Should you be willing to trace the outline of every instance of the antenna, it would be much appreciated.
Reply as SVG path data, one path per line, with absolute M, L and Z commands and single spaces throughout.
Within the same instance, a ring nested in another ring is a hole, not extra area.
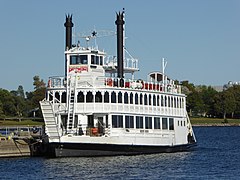
M 87 46 L 88 48 L 90 43 L 90 42 L 93 38 L 94 40 L 93 44 L 97 49 L 98 44 L 97 46 L 97 38 L 101 38 L 105 37 L 114 36 L 116 35 L 116 32 L 111 30 L 97 30 L 94 28 L 93 30 L 79 33 L 76 33 L 74 36 L 78 38 L 83 39 L 81 38 L 85 39 Z
M 167 61 L 166 63 L 164 58 L 162 58 L 162 82 L 164 86 L 165 84 L 165 67 L 166 69 Z

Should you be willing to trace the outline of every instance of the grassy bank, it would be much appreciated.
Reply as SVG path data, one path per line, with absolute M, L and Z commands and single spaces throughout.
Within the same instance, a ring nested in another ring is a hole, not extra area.
M 44 124 L 43 122 L 37 120 L 27 119 L 22 119 L 21 121 L 17 120 L 11 120 L 7 119 L 9 120 L 0 120 L 0 126 L 40 126 Z
M 226 120 L 218 118 L 202 118 L 204 117 L 194 118 L 192 117 L 190 118 L 192 125 L 227 125 L 225 126 L 229 125 L 233 126 L 234 125 L 240 125 L 240 119 L 226 119 Z

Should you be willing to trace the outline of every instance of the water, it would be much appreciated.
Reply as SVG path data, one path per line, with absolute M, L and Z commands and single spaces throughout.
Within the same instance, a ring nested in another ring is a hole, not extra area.
M 88 158 L 60 158 L 56 159 L 36 158 L 6 158 L 0 159 L 0 179 L 83 179 L 185 179 L 239 179 L 240 169 L 240 127 L 195 127 L 194 129 L 198 142 L 198 147 L 193 151 L 189 152 L 169 153 L 149 155 L 129 156 L 106 157 Z

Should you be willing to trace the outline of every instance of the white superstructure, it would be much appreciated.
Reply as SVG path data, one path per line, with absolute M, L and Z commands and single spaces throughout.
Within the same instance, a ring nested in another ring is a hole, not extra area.
M 138 64 L 138 60 L 133 58 L 127 59 L 123 57 L 123 76 L 130 72 L 132 79 L 126 79 L 119 75 L 119 65 L 116 58 L 107 58 L 107 54 L 97 48 L 74 46 L 68 44 L 65 52 L 66 62 L 66 75 L 63 77 L 50 77 L 48 83 L 46 98 L 40 102 L 41 107 L 45 123 L 45 131 L 49 148 L 48 152 L 55 156 L 93 156 L 102 155 L 135 154 L 179 151 L 187 149 L 197 143 L 186 111 L 186 96 L 181 93 L 181 86 L 176 84 L 163 73 L 159 72 L 153 72 L 148 75 L 148 81 L 138 79 L 134 79 L 134 72 L 139 71 Z M 73 18 L 68 16 L 65 24 Z M 123 16 L 123 13 L 117 14 Z

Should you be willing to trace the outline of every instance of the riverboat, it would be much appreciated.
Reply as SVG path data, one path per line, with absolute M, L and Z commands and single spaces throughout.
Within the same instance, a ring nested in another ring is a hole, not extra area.
M 147 81 L 135 78 L 135 72 L 139 71 L 138 60 L 132 57 L 128 58 L 125 57 L 125 24 L 124 12 L 117 12 L 117 17 L 115 22 L 117 31 L 117 57 L 107 58 L 108 55 L 97 47 L 81 46 L 79 42 L 77 45 L 72 44 L 72 15 L 66 15 L 66 21 L 64 25 L 66 29 L 65 72 L 65 76 L 62 77 L 56 76 L 49 78 L 45 99 L 40 102 L 41 109 L 45 124 L 45 135 L 43 139 L 43 145 L 47 147 L 47 155 L 56 157 L 79 156 L 100 156 L 123 155 L 131 155 L 170 152 L 183 151 L 187 150 L 196 145 L 196 140 L 186 109 L 186 96 L 181 91 L 181 86 L 164 74 L 166 64 L 163 59 L 163 72 L 149 72 Z M 96 37 L 97 32 L 93 31 L 92 35 L 86 37 L 87 41 Z M 129 80 L 125 77 L 129 75 Z

